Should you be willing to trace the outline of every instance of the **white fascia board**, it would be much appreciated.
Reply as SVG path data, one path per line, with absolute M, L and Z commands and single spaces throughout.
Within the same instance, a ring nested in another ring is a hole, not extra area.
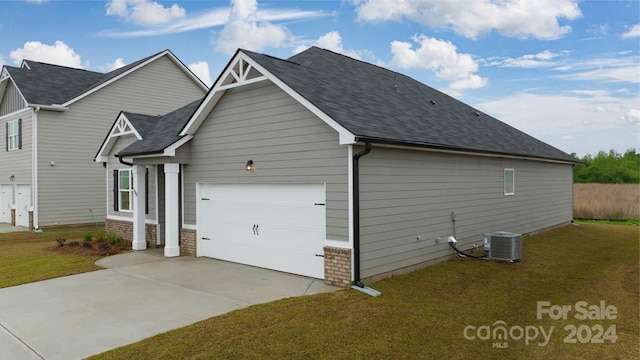
M 163 156 L 168 156 L 172 157 L 175 156 L 176 150 L 184 144 L 191 140 L 193 137 L 193 135 L 187 135 L 182 138 L 164 149 L 163 154 Z
M 226 91 L 220 88 L 225 85 L 224 83 L 228 76 L 232 74 L 234 65 L 238 62 L 241 57 L 242 52 L 238 52 L 228 64 L 216 81 L 187 123 L 179 134 L 179 136 L 190 135 L 194 134 L 225 92 Z
M 61 105 L 68 106 L 73 103 L 100 90 L 118 80 L 151 63 L 164 56 L 166 56 L 179 66 L 183 72 L 184 72 L 205 91 L 209 88 L 196 76 L 169 50 L 165 50 L 157 55 L 111 79 L 70 100 Z
M 64 112 L 68 110 L 69 110 L 69 108 L 65 106 L 58 104 L 47 105 L 39 104 L 33 104 L 29 103 L 31 104 L 27 104 L 28 107 L 41 110 L 47 110 L 51 111 Z
M 340 144 L 350 144 L 355 143 L 355 135 L 350 132 L 299 94 L 240 50 L 226 68 L 216 82 L 205 99 L 184 128 L 180 135 L 194 134 L 220 98 L 224 89 L 229 87 L 228 84 L 224 84 L 225 79 L 232 73 L 233 69 L 238 61 L 244 61 L 293 98 L 339 133 L 340 137 Z M 260 77 L 258 81 L 266 80 Z
M 4 83 L 5 91 L 9 80 L 14 84 L 14 86 L 20 95 L 22 99 L 24 104 L 28 104 L 25 97 L 24 96 L 20 89 L 12 78 L 10 74 L 6 69 L 7 68 L 3 67 L 0 83 Z M 4 92 L 0 95 L 4 96 Z M 1 97 L 0 97 L 1 100 L 3 98 Z
M 289 95 L 322 120 L 340 134 L 340 140 L 352 138 L 352 140 L 356 136 L 336 122 L 336 121 L 316 107 L 316 106 L 296 92 L 278 78 L 269 72 L 260 65 L 245 54 L 241 53 L 248 63 L 249 63 L 256 69 Z
M 4 120 L 8 118 L 19 116 L 22 116 L 20 115 L 31 113 L 34 109 L 27 107 L 22 109 L 21 109 L 5 115 L 4 116 L 0 116 L 0 121 Z
M 142 137 L 139 133 L 127 118 L 123 112 L 120 112 L 117 118 L 114 122 L 107 136 L 103 142 L 95 158 L 95 162 L 107 162 L 109 153 L 110 152 L 118 137 L 123 135 L 134 134 L 138 140 L 142 140 Z M 116 130 L 119 130 L 119 126 L 122 122 L 128 125 L 131 131 L 123 132 L 116 134 Z

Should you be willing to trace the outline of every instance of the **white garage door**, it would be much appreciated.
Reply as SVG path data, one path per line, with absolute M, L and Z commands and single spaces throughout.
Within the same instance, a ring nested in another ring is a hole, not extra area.
M 326 236 L 325 223 L 325 189 L 323 184 L 200 184 L 197 213 L 198 234 L 197 255 L 215 258 L 317 278 L 324 278 L 323 248 Z

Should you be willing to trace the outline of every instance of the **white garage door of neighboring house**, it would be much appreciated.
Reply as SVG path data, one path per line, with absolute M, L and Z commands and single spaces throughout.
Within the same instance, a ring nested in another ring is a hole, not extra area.
M 12 185 L 0 185 L 0 223 L 11 223 L 11 212 L 12 190 Z
M 323 248 L 326 236 L 325 197 L 325 184 L 200 184 L 199 191 L 197 213 L 198 234 L 197 255 L 215 258 L 317 278 L 324 278 L 324 269 Z
M 17 185 L 16 204 L 16 225 L 20 226 L 29 227 L 29 217 L 28 212 L 31 205 L 30 190 L 30 185 Z

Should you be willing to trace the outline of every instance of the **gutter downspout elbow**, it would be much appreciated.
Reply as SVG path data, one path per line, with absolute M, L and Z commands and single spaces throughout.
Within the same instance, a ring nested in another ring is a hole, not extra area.
M 135 165 L 132 163 L 127 162 L 123 160 L 122 156 L 121 156 L 117 154 L 114 155 L 119 159 L 119 162 L 124 165 L 131 166 Z
M 365 286 L 361 281 L 360 274 L 360 209 L 359 168 L 359 159 L 371 152 L 371 142 L 365 142 L 365 149 L 353 155 L 352 169 L 353 177 L 353 238 L 354 242 L 353 246 L 354 250 L 354 278 L 353 285 L 362 288 Z

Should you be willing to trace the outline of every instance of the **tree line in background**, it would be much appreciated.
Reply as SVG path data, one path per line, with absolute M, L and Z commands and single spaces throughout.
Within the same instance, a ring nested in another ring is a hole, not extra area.
M 636 153 L 636 149 L 629 149 L 623 155 L 612 150 L 608 152 L 601 151 L 595 156 L 588 154 L 581 159 L 582 163 L 575 165 L 574 170 L 574 183 L 593 183 L 616 184 L 636 184 L 640 183 L 640 154 Z M 572 156 L 578 158 L 574 152 Z

